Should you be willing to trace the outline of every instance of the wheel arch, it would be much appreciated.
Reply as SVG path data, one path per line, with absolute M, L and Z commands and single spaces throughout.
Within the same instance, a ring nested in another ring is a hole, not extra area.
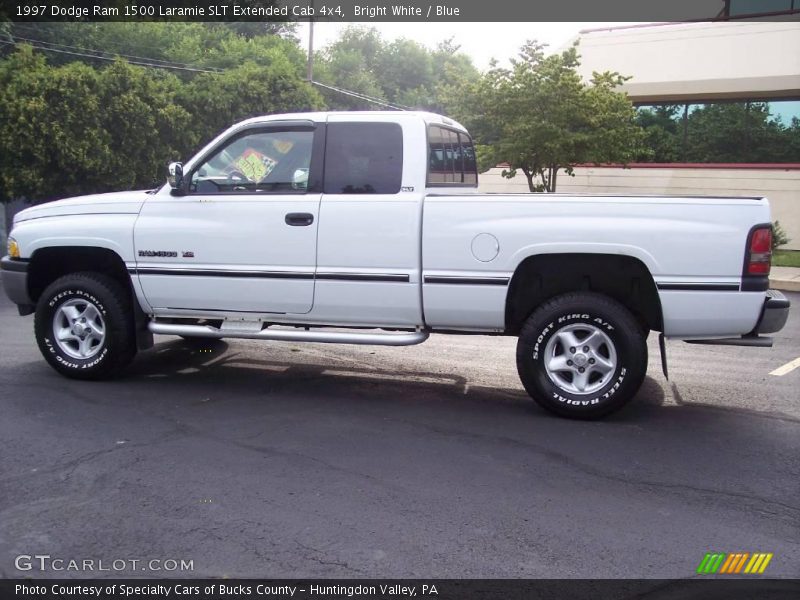
M 47 286 L 60 277 L 72 273 L 84 271 L 89 271 L 102 273 L 114 279 L 126 289 L 133 292 L 131 282 L 124 261 L 115 251 L 107 248 L 91 246 L 50 246 L 37 249 L 32 254 L 29 262 L 27 288 L 30 297 L 35 303 Z
M 632 312 L 644 329 L 663 331 L 663 314 L 657 287 L 650 271 L 643 261 L 631 255 L 569 252 L 554 254 L 534 254 L 522 260 L 515 270 L 509 285 L 505 308 L 505 327 L 507 332 L 517 334 L 528 317 L 540 304 L 560 294 L 577 291 L 591 291 L 604 294 L 618 301 Z

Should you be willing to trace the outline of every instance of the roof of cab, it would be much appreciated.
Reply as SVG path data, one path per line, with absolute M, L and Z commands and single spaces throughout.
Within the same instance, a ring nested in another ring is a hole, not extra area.
M 329 116 L 336 115 L 346 115 L 355 117 L 362 116 L 389 116 L 396 120 L 415 119 L 420 119 L 429 124 L 434 123 L 446 125 L 460 129 L 466 132 L 466 128 L 455 120 L 438 114 L 424 111 L 328 111 L 324 112 L 311 112 L 285 113 L 266 115 L 251 118 L 236 125 L 245 125 L 282 120 L 309 120 L 315 122 L 326 122 Z

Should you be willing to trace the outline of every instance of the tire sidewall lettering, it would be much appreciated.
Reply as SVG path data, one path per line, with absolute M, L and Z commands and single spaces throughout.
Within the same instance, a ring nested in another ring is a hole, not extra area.
M 547 338 L 549 333 L 554 329 L 555 325 L 555 321 L 548 324 L 540 333 L 537 338 L 534 345 L 533 354 L 533 359 L 538 360 L 540 351 L 544 347 L 543 343 Z
M 95 305 L 95 306 L 105 317 L 107 314 L 107 310 L 102 302 L 92 294 L 84 290 L 78 289 L 70 289 L 59 292 L 49 300 L 48 305 L 51 309 L 55 309 L 60 304 L 74 296 L 85 299 Z
M 565 397 L 554 391 L 551 397 L 561 403 L 572 406 L 592 406 L 608 400 L 615 394 L 622 384 L 625 379 L 627 371 L 624 367 L 620 370 L 620 374 L 608 390 L 604 393 L 591 398 L 578 400 Z

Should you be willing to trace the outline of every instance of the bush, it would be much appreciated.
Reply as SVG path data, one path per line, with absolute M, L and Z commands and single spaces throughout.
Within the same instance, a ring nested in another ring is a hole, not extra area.
M 774 251 L 778 248 L 788 243 L 790 239 L 786 233 L 782 228 L 778 220 L 773 223 L 772 250 Z

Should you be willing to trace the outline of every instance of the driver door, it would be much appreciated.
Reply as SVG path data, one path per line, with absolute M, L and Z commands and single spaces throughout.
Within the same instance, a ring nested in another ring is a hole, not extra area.
M 143 206 L 133 234 L 138 263 L 136 269 L 145 297 L 158 315 L 178 308 L 207 314 L 212 311 L 255 313 L 308 313 L 313 306 L 317 232 L 321 192 L 316 181 L 322 162 L 324 128 L 318 128 L 311 121 L 263 124 L 236 131 L 193 164 L 186 175 L 189 184 L 186 195 L 176 196 L 166 191 L 153 196 Z

